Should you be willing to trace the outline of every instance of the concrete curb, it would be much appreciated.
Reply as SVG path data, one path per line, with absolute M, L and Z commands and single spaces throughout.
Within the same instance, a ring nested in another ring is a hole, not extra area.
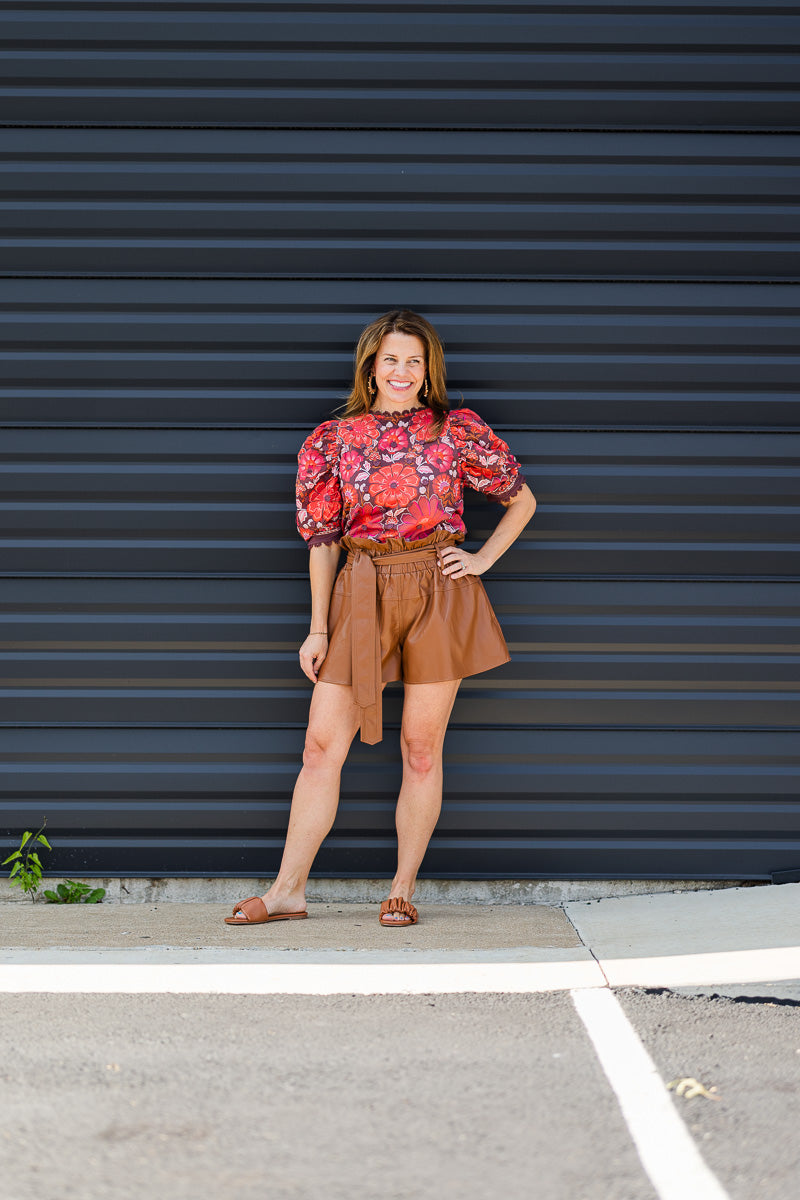
M 484 881 L 424 879 L 418 881 L 414 902 L 452 904 L 530 905 L 560 905 L 570 902 L 669 892 L 709 890 L 748 886 L 769 885 L 769 881 L 699 880 L 525 880 L 503 879 Z M 232 904 L 246 896 L 264 894 L 271 881 L 270 877 L 227 878 L 96 878 L 70 876 L 92 886 L 106 888 L 105 904 L 172 903 L 217 903 Z M 307 894 L 308 903 L 378 903 L 386 897 L 389 881 L 385 879 L 330 879 L 310 879 Z M 0 884 L 0 903 L 30 903 L 29 897 L 18 888 L 11 888 L 5 879 Z M 42 889 L 54 889 L 65 877 L 44 877 Z M 45 902 L 41 893 L 37 903 Z

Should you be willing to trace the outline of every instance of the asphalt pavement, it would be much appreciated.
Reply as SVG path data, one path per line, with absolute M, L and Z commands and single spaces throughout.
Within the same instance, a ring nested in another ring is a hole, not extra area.
M 418 926 L 383 930 L 374 904 L 311 903 L 308 920 L 239 928 L 224 925 L 228 904 L 0 905 L 0 1197 L 33 1193 L 45 1200 L 209 1195 L 294 1198 L 546 1196 L 552 1200 L 794 1200 L 800 1190 L 800 884 L 625 896 L 552 905 L 421 905 Z

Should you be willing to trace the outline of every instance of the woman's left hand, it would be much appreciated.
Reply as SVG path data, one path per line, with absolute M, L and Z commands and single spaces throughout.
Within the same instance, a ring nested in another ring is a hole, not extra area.
M 471 575 L 480 575 L 486 571 L 491 564 L 482 559 L 479 553 L 470 553 L 456 546 L 447 546 L 438 551 L 439 564 L 443 575 L 456 579 Z

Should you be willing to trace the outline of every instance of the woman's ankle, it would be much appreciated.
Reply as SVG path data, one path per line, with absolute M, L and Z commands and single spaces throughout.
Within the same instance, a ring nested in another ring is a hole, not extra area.
M 276 878 L 264 894 L 264 895 L 276 900 L 287 900 L 300 898 L 305 899 L 305 884 L 298 881 L 293 881 L 290 885 Z
M 401 897 L 410 900 L 416 889 L 415 882 L 402 881 L 398 883 L 393 883 L 388 894 L 389 898 L 396 897 Z

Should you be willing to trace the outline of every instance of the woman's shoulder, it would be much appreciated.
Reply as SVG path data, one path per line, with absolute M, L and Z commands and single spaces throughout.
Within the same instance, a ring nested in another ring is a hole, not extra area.
M 471 436 L 479 435 L 488 428 L 487 424 L 476 411 L 465 406 L 459 408 L 451 409 L 448 414 L 447 422 L 448 426 L 456 435 Z
M 340 423 L 339 419 L 334 418 L 325 420 L 316 426 L 308 435 L 304 442 L 309 443 L 315 443 L 319 441 L 329 441 L 336 438 L 338 431 L 338 427 Z

